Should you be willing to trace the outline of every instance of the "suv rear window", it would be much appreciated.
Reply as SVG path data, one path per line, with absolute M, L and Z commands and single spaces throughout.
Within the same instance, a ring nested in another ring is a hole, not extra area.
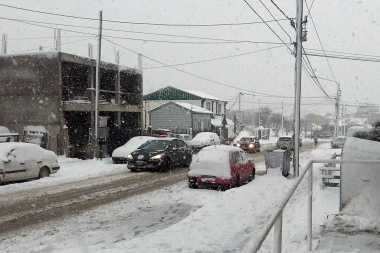
M 289 141 L 292 139 L 289 137 L 280 137 L 279 140 L 282 141 Z

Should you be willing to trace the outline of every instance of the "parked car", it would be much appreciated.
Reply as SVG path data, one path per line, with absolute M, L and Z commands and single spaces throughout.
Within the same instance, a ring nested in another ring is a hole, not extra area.
M 346 136 L 337 136 L 339 137 L 335 137 L 331 142 L 331 147 L 334 148 L 343 148 L 344 144 L 346 140 Z
M 219 137 L 216 133 L 210 132 L 200 132 L 202 133 L 198 133 L 190 142 L 190 145 L 195 153 L 196 152 L 197 152 L 203 148 L 212 145 L 220 145 L 221 142 Z
M 190 165 L 190 171 L 188 172 L 189 188 L 197 188 L 198 186 L 217 187 L 223 190 L 231 187 L 235 187 L 240 185 L 244 182 L 253 180 L 255 177 L 255 165 L 253 160 L 248 159 L 247 155 L 242 149 L 232 146 L 218 145 L 220 146 L 212 146 L 204 148 L 196 155 Z
M 0 127 L 0 143 L 5 142 L 18 142 L 19 138 L 19 135 L 16 133 L 11 133 L 11 132 L 7 127 L 1 126 Z
M 294 150 L 294 135 L 292 136 L 280 136 L 277 141 L 276 146 L 279 149 L 290 150 Z M 302 147 L 302 139 L 300 136 L 299 141 L 299 147 Z
M 234 146 L 238 147 L 249 153 L 251 153 L 260 152 L 260 148 L 261 146 L 259 140 L 254 136 L 248 136 L 246 137 L 242 137 Z
M 173 137 L 172 131 L 167 129 L 156 129 L 152 130 L 152 137 L 164 138 L 167 137 Z
M 50 174 L 57 173 L 60 168 L 57 161 L 57 157 L 54 152 L 46 150 L 35 144 L 15 142 L 8 142 L 4 143 L 0 143 L 0 183 L 46 177 L 49 177 Z
M 189 145 L 191 140 L 191 136 L 188 134 L 175 134 L 174 137 L 179 139 L 183 141 L 187 144 Z
M 122 146 L 118 148 L 113 151 L 112 156 L 113 163 L 117 164 L 120 163 L 127 163 L 127 156 L 134 151 L 140 146 L 149 140 L 156 139 L 155 137 L 147 136 L 137 136 L 132 138 L 126 143 Z
M 143 169 L 159 171 L 168 171 L 175 166 L 180 165 L 189 166 L 192 160 L 192 152 L 191 147 L 181 140 L 174 138 L 159 138 L 161 139 L 150 140 L 143 144 L 139 147 L 135 151 L 128 155 L 127 159 L 128 163 L 128 168 L 133 172 Z
M 278 149 L 282 149 L 291 150 L 294 145 L 293 146 L 293 142 L 294 144 L 292 136 L 280 136 L 277 141 L 276 145 Z

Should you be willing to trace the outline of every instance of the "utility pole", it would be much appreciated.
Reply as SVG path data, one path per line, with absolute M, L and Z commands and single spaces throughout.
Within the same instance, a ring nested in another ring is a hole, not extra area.
M 61 29 L 55 28 L 54 31 L 54 50 L 58 51 L 59 53 L 61 50 Z
M 341 92 L 340 88 L 340 84 L 338 82 L 337 85 L 337 94 L 335 108 L 335 130 L 334 137 L 337 137 L 339 134 L 339 118 L 340 108 L 339 110 L 340 98 Z
M 239 92 L 239 108 L 240 120 L 240 124 L 239 131 L 241 131 L 242 123 L 242 117 L 241 102 L 241 98 L 242 94 L 243 93 Z
M 299 176 L 299 149 L 300 127 L 300 110 L 301 88 L 301 84 L 302 62 L 302 46 L 303 24 L 302 20 L 303 12 L 303 0 L 296 0 L 297 11 L 296 18 L 296 77 L 295 75 L 296 83 L 295 106 L 295 122 L 294 145 L 294 176 L 297 177 Z
M 101 54 L 101 49 L 102 29 L 102 11 L 100 11 L 99 16 L 99 25 L 98 46 L 98 51 L 96 65 L 96 77 L 95 98 L 95 143 L 94 147 L 97 147 L 93 150 L 95 151 L 95 157 L 97 154 L 96 150 L 98 149 L 99 129 L 99 89 L 100 83 L 99 85 L 100 79 L 100 74 Z
M 142 63 L 143 65 L 142 60 L 142 55 L 140 52 L 138 55 L 138 69 L 140 69 L 141 71 L 142 67 Z
M 2 48 L 1 52 L 3 55 L 7 54 L 7 45 L 8 35 L 6 34 L 2 34 Z
M 119 51 L 115 51 L 115 63 L 119 65 L 120 61 L 120 55 Z
M 258 118 L 259 120 L 258 127 L 262 126 L 261 125 L 261 117 L 260 119 L 261 114 L 260 99 L 258 99 L 259 103 L 259 107 Z
M 344 117 L 344 107 L 342 104 L 341 115 L 341 123 L 342 123 L 341 127 L 340 136 L 343 136 L 343 129 L 344 121 L 343 123 Z
M 88 44 L 88 57 L 92 59 L 93 57 L 93 44 L 89 43 Z
M 282 101 L 282 115 L 281 130 L 281 135 L 283 135 L 284 122 L 283 109 L 283 99 Z

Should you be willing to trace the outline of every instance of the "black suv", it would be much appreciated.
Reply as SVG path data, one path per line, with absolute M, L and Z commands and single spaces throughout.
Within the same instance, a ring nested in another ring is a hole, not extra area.
M 128 168 L 133 172 L 140 170 L 168 171 L 175 166 L 180 165 L 189 166 L 192 160 L 192 151 L 191 147 L 181 140 L 174 138 L 160 138 L 160 139 L 148 141 L 142 145 L 136 150 L 130 154 L 127 158 L 128 164 Z

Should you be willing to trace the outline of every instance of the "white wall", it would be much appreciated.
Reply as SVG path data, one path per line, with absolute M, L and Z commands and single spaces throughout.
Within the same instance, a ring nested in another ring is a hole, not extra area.
M 355 164 L 341 164 L 341 198 L 340 203 L 342 209 L 353 198 L 370 191 L 377 191 L 377 199 L 371 199 L 371 201 L 378 201 L 378 206 L 380 206 L 380 164 L 373 165 Z M 366 140 L 350 137 L 348 137 L 345 143 L 342 154 L 343 154 L 342 159 L 351 160 L 380 160 L 380 142 L 377 142 Z

